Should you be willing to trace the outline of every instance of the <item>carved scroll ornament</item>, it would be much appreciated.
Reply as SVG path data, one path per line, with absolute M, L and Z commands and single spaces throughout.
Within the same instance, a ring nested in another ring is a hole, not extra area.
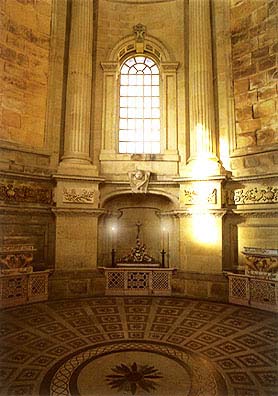
M 70 189 L 64 188 L 63 191 L 63 202 L 74 203 L 94 203 L 95 197 L 95 190 L 93 190 L 82 188 L 74 188 Z
M 198 191 L 192 190 L 184 190 L 185 202 L 185 204 L 191 205 L 198 204 L 206 203 L 209 204 L 216 204 L 217 202 L 217 190 L 215 187 L 214 189 L 205 194 L 202 193 Z
M 278 187 L 274 186 L 266 186 L 268 187 L 264 187 L 260 188 L 256 187 L 249 189 L 239 189 L 234 191 L 234 203 L 239 205 L 242 204 L 246 204 L 269 203 L 278 203 Z

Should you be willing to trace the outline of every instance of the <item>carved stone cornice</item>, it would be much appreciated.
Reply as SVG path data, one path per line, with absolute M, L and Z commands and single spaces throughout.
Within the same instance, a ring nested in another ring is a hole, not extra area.
M 234 212 L 236 214 L 242 216 L 240 217 L 249 218 L 274 218 L 278 217 L 278 210 L 277 208 L 274 210 L 269 210 L 271 209 L 265 210 L 261 209 L 245 210 L 235 209 Z
M 104 209 L 95 209 L 97 208 L 91 209 L 84 209 L 68 208 L 70 209 L 62 208 L 56 208 L 52 209 L 52 211 L 55 215 L 56 217 L 60 216 L 69 217 L 78 217 L 85 216 L 98 217 L 108 212 Z
M 181 210 L 183 209 L 169 212 L 164 212 L 160 214 L 161 217 L 165 217 L 168 216 L 180 218 L 185 217 L 190 217 L 202 215 L 212 215 L 212 216 L 221 218 L 229 212 L 228 210 L 224 209 L 209 209 L 204 211 L 200 210 L 201 211 L 188 209 Z
M 18 216 L 37 215 L 41 216 L 46 215 L 48 216 L 51 215 L 51 207 L 46 208 L 44 207 L 33 207 L 27 206 L 29 207 L 15 206 L 10 206 L 6 205 L 8 206 L 0 206 L 0 214 L 3 215 L 14 215 Z
M 107 61 L 105 62 L 101 62 L 101 66 L 104 72 L 108 72 L 112 73 L 110 72 L 116 73 L 118 68 L 118 62 L 111 61 Z
M 179 62 L 161 62 L 160 67 L 161 65 L 162 70 L 166 73 L 168 72 L 169 73 L 175 73 L 177 70 L 179 66 Z
M 5 180 L 0 183 L 0 200 L 5 202 L 12 203 L 20 203 L 22 202 L 27 203 L 31 203 L 52 204 L 52 188 L 49 186 L 41 186 L 34 183 L 22 183 L 10 180 Z

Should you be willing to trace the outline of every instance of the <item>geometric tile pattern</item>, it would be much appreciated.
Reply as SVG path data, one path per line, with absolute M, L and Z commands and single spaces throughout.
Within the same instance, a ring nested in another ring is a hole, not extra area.
M 92 347 L 119 345 L 130 342 L 145 343 L 162 346 L 165 351 L 177 348 L 185 354 L 192 353 L 217 370 L 225 381 L 228 395 L 243 396 L 263 396 L 278 395 L 278 377 L 277 373 L 278 353 L 278 314 L 256 309 L 212 302 L 170 297 L 112 297 L 69 300 L 31 304 L 27 306 L 3 309 L 0 313 L 0 395 L 39 396 L 41 383 L 49 371 L 63 359 L 67 361 L 72 356 Z

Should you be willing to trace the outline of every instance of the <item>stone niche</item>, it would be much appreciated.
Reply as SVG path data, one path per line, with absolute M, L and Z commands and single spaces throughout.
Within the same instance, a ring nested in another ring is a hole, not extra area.
M 99 243 L 98 262 L 101 267 L 108 267 L 112 265 L 111 256 L 112 248 L 115 252 L 115 259 L 116 261 L 123 257 L 128 256 L 132 247 L 135 245 L 137 230 L 136 224 L 140 224 L 140 242 L 146 246 L 148 254 L 157 263 L 161 262 L 161 252 L 163 248 L 166 252 L 165 263 L 165 267 L 175 267 L 178 261 L 178 240 L 173 234 L 177 232 L 173 223 L 175 220 L 170 217 L 166 220 L 163 214 L 173 207 L 173 203 L 166 197 L 152 194 L 124 194 L 114 197 L 105 203 L 105 208 L 108 213 L 100 218 L 99 227 Z

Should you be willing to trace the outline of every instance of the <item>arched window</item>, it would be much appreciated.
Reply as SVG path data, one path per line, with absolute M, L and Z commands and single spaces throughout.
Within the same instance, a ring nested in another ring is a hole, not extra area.
M 148 57 L 142 56 L 134 56 L 123 63 L 120 70 L 120 88 L 119 131 L 119 153 L 142 154 L 155 154 L 160 153 L 160 80 L 159 69 L 155 61 Z

